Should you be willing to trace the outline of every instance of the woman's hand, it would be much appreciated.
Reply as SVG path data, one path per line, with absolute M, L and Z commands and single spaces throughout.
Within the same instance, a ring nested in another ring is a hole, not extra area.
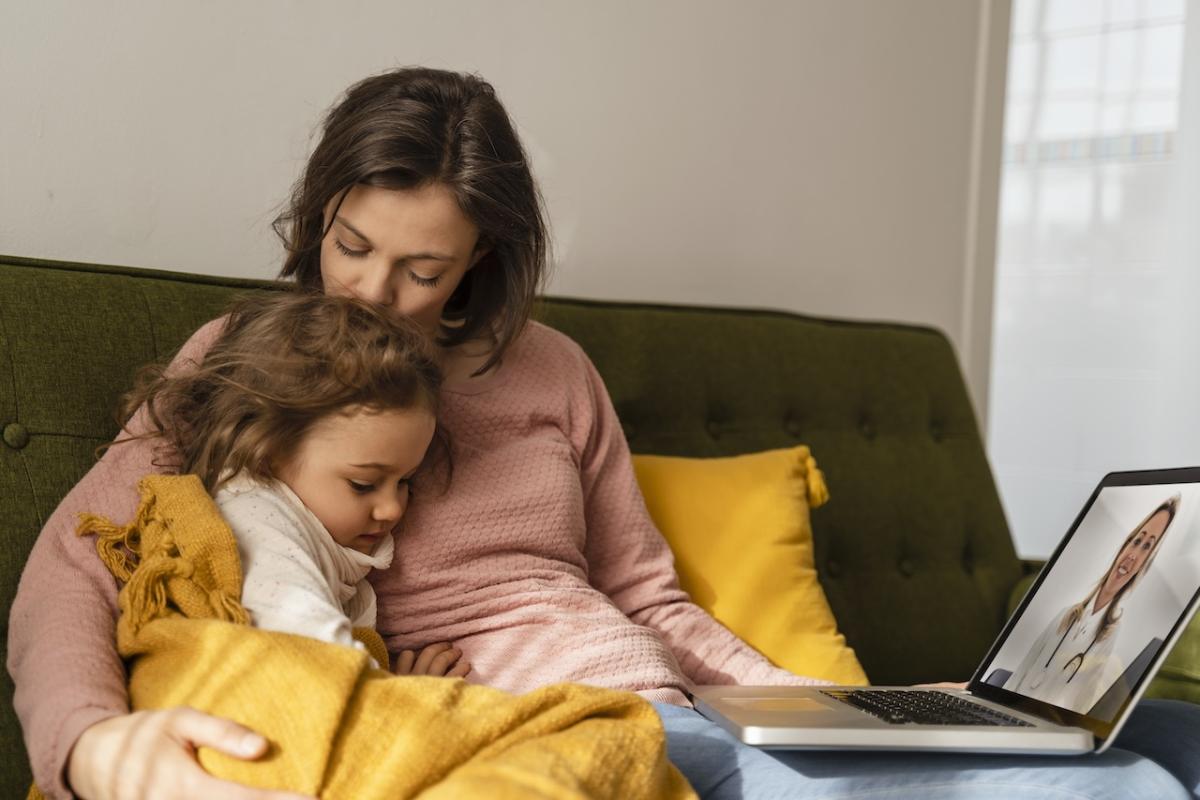
M 265 739 L 241 725 L 185 707 L 159 711 L 144 711 L 114 717 L 92 725 L 81 734 L 73 748 L 67 765 L 68 781 L 75 794 L 84 800 L 210 800 L 313 800 L 293 793 L 255 789 L 215 778 L 207 773 L 196 760 L 195 747 L 206 746 L 238 759 L 251 760 L 262 755 L 268 747 Z
M 396 661 L 395 673 L 399 675 L 424 675 L 438 677 L 464 677 L 471 671 L 471 665 L 462 656 L 462 652 L 448 643 L 438 643 L 425 648 L 418 654 L 410 650 L 401 651 Z
M 940 688 L 960 690 L 964 690 L 968 687 L 968 682 L 938 682 L 934 683 L 918 684 L 914 688 Z

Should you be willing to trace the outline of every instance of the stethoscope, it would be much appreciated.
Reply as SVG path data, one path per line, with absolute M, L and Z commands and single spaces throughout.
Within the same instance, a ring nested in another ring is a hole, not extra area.
M 1062 668 L 1064 672 L 1073 667 L 1072 671 L 1066 682 L 1070 683 L 1077 674 L 1083 663 L 1085 657 L 1095 643 L 1097 637 L 1094 637 L 1086 648 L 1066 662 Z M 1053 659 L 1069 635 L 1074 625 L 1081 621 L 1082 614 L 1070 623 L 1044 665 L 1045 668 L 1049 668 Z

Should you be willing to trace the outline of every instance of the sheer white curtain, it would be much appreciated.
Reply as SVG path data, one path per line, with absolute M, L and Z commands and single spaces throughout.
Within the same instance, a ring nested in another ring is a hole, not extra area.
M 1169 206 L 1170 227 L 1165 242 L 1165 257 L 1171 286 L 1165 311 L 1171 319 L 1164 350 L 1168 355 L 1166 370 L 1171 374 L 1167 389 L 1159 399 L 1160 445 L 1165 463 L 1200 466 L 1200 0 L 1189 0 L 1185 25 L 1179 123 Z
M 1046 556 L 1053 548 L 1100 477 L 1111 470 L 1200 464 L 1200 98 L 1200 0 L 1014 0 L 997 259 L 988 447 L 1018 549 L 1025 556 Z

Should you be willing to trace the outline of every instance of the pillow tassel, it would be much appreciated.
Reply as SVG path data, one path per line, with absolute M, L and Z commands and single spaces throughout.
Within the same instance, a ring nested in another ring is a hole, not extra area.
M 810 453 L 806 455 L 804 463 L 809 508 L 816 508 L 826 503 L 830 497 L 823 473 L 818 467 L 815 459 Z

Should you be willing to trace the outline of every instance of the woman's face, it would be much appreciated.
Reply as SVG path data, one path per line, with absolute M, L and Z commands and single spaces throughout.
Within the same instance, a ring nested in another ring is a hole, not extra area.
M 1116 593 L 1139 574 L 1156 547 L 1170 521 L 1170 515 L 1165 511 L 1160 511 L 1152 516 L 1124 545 L 1105 580 L 1102 592 L 1106 590 L 1111 593 Z
M 328 231 L 321 243 L 320 262 L 322 281 L 326 293 L 352 296 L 389 308 L 414 320 L 432 334 L 437 332 L 445 304 L 465 275 L 485 252 L 478 247 L 479 229 L 463 214 L 450 190 L 443 184 L 433 183 L 409 190 L 396 190 L 360 185 L 350 188 L 339 206 L 336 197 L 327 205 L 325 223 Z

